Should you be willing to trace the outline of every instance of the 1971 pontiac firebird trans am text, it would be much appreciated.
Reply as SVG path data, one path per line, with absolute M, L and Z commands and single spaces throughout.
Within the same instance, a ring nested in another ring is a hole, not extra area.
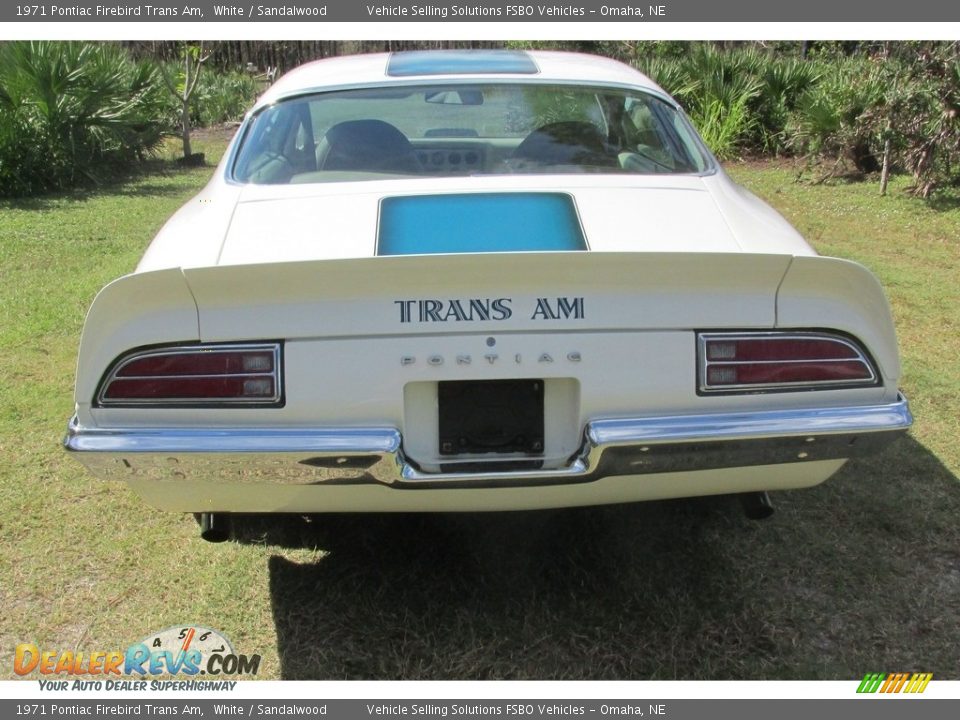
M 336 58 L 308 64 L 282 77 L 252 108 L 209 184 L 165 224 L 134 272 L 106 286 L 93 302 L 80 344 L 75 411 L 65 442 L 69 451 L 100 477 L 120 479 L 158 508 L 202 514 L 209 535 L 230 512 L 459 511 L 547 508 L 738 492 L 762 509 L 764 491 L 811 486 L 828 478 L 853 456 L 877 452 L 912 423 L 907 403 L 897 390 L 900 366 L 889 306 L 876 279 L 857 263 L 819 256 L 776 212 L 729 180 L 672 99 L 649 79 L 625 65 L 595 57 L 548 52 L 433 51 Z

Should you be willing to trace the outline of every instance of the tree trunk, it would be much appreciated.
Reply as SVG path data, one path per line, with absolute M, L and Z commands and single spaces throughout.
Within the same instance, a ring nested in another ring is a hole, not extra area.
M 184 49 L 184 85 L 181 106 L 181 120 L 183 144 L 183 158 L 188 161 L 191 155 L 190 130 L 190 118 L 189 103 L 191 92 L 191 68 L 192 70 L 189 46 Z
M 891 142 L 889 136 L 885 141 L 884 145 L 880 185 L 880 195 L 885 196 L 887 192 L 890 168 Z
M 184 159 L 189 160 L 192 154 L 191 143 L 191 129 L 190 112 L 188 98 L 183 98 L 181 105 L 181 125 L 182 133 L 183 155 Z

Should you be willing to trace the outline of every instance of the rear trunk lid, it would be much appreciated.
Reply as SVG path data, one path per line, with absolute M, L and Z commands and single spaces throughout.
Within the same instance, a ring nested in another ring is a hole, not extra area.
M 184 274 L 198 307 L 200 339 L 205 342 L 251 339 L 493 332 L 582 331 L 628 329 L 687 329 L 729 326 L 732 321 L 741 328 L 774 327 L 776 290 L 791 261 L 791 256 L 699 253 L 629 253 L 521 252 L 498 254 L 402 256 L 185 269 Z
M 428 201 L 404 214 L 404 222 L 425 233 L 444 233 L 442 207 L 438 209 L 437 199 L 468 198 L 488 200 L 480 212 L 458 206 L 450 213 L 461 222 L 449 230 L 450 241 L 444 247 L 445 252 L 492 251 L 504 248 L 494 240 L 521 233 L 533 238 L 543 233 L 552 210 L 534 203 L 519 211 L 514 207 L 518 198 L 562 199 L 570 204 L 569 222 L 577 233 L 582 232 L 587 249 L 599 252 L 635 251 L 736 252 L 741 249 L 713 198 L 700 177 L 639 177 L 626 181 L 620 177 L 576 176 L 536 179 L 504 176 L 489 178 L 403 180 L 402 192 L 394 181 L 294 186 L 246 186 L 235 210 L 219 259 L 222 265 L 369 257 L 377 254 L 383 228 L 385 204 L 398 199 Z M 490 238 L 489 249 L 457 243 L 464 231 Z M 431 252 L 424 242 L 408 246 L 409 253 Z

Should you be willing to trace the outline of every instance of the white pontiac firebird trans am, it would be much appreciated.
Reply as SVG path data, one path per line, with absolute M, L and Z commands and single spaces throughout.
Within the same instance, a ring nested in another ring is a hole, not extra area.
M 858 263 L 819 256 L 778 213 L 728 179 L 672 98 L 644 75 L 616 61 L 576 54 L 509 51 L 423 51 L 326 59 L 296 68 L 267 90 L 249 113 L 208 185 L 166 223 L 133 273 L 104 287 L 88 312 L 79 352 L 74 415 L 65 447 L 99 477 L 122 479 L 147 502 L 161 509 L 197 513 L 207 540 L 227 537 L 230 513 L 394 511 L 488 511 L 566 507 L 715 494 L 739 494 L 753 517 L 770 513 L 767 491 L 812 486 L 830 477 L 852 456 L 874 453 L 912 424 L 897 384 L 901 369 L 889 307 L 878 281 Z

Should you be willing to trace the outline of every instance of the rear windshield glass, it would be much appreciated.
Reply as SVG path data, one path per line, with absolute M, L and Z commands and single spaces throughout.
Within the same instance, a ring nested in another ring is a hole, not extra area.
M 688 122 L 673 107 L 657 97 L 641 92 L 556 85 L 516 84 L 467 85 L 455 84 L 352 90 L 311 95 L 283 101 L 258 113 L 247 126 L 232 172 L 237 181 L 261 184 L 307 183 L 375 179 L 387 176 L 430 176 L 571 173 L 698 173 L 706 170 L 710 163 Z

